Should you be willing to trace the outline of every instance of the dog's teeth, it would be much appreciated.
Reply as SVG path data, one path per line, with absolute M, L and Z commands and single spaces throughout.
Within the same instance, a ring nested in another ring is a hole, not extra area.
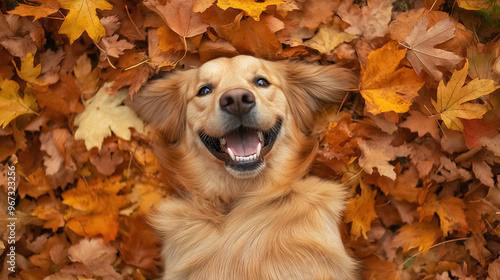
M 227 152 L 230 156 L 233 161 L 236 160 L 237 156 L 236 158 L 235 156 L 231 149 L 229 148 L 228 147 Z
M 260 157 L 261 147 L 261 143 L 258 144 L 258 145 L 256 154 L 255 154 L 257 158 Z
M 258 133 L 258 139 L 261 141 L 265 140 L 264 139 L 262 131 L 258 131 L 257 135 Z
M 226 144 L 227 143 L 225 138 L 223 137 L 221 138 L 220 139 L 220 144 L 221 146 L 225 146 Z
M 253 160 L 256 160 L 257 159 L 257 155 L 255 153 L 252 157 Z

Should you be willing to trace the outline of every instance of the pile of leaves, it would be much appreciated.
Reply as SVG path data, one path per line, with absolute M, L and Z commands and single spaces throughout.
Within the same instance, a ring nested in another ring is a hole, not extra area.
M 159 277 L 161 269 L 158 241 L 145 219 L 153 206 L 172 192 L 163 182 L 158 165 L 151 151 L 149 129 L 123 101 L 134 96 L 151 76 L 160 72 L 196 67 L 211 58 L 248 54 L 273 60 L 296 59 L 325 64 L 337 63 L 360 73 L 359 90 L 348 95 L 338 111 L 326 112 L 324 125 L 318 124 L 324 135 L 312 174 L 341 181 L 350 187 L 351 193 L 345 213 L 345 244 L 359 260 L 364 279 L 500 279 L 500 92 L 500 44 L 495 36 L 500 32 L 500 6 L 493 0 L 272 0 L 263 1 L 241 0 L 42 0 L 22 1 L 10 0 L 2 2 L 0 17 L 0 162 L 0 237 L 1 279 L 153 279 Z M 7 274 L 10 232 L 6 222 L 9 217 L 16 217 L 15 242 L 15 272 Z M 8 171 L 15 166 L 17 190 L 14 216 L 8 212 Z

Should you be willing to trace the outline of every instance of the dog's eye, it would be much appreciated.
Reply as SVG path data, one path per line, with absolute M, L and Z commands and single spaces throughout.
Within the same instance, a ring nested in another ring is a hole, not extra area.
M 255 80 L 255 84 L 260 87 L 264 87 L 265 88 L 270 86 L 271 85 L 269 81 L 264 78 L 259 78 Z
M 197 96 L 204 96 L 209 94 L 212 93 L 212 89 L 210 87 L 206 86 L 203 87 L 198 91 Z

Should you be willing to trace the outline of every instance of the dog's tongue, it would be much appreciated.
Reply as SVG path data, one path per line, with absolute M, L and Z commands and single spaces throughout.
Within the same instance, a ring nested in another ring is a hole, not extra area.
M 248 128 L 240 128 L 236 130 L 225 136 L 227 148 L 231 149 L 235 156 L 247 156 L 252 155 L 256 153 L 259 142 L 260 142 L 258 138 L 257 130 Z

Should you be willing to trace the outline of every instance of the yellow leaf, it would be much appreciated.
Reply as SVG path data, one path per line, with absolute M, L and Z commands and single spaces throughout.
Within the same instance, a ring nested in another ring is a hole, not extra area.
M 76 116 L 74 122 L 78 127 L 75 133 L 75 139 L 80 139 L 85 140 L 85 147 L 90 150 L 94 147 L 101 148 L 104 138 L 110 136 L 113 131 L 116 136 L 126 140 L 130 140 L 131 134 L 129 128 L 133 128 L 139 131 L 143 131 L 143 122 L 137 116 L 134 111 L 130 108 L 121 104 L 128 94 L 128 89 L 123 89 L 117 92 L 114 96 L 110 95 L 112 83 L 107 83 L 97 92 L 95 96 L 85 102 L 85 110 Z
M 229 9 L 227 8 L 239 9 L 244 11 L 255 20 L 258 21 L 260 20 L 260 14 L 265 11 L 268 6 L 273 5 L 278 5 L 285 4 L 285 2 L 281 0 L 271 0 L 259 2 L 252 0 L 217 0 L 217 6 L 224 10 Z
M 440 81 L 437 91 L 437 101 L 431 100 L 434 107 L 439 112 L 444 123 L 450 129 L 463 131 L 464 128 L 462 123 L 459 118 L 466 119 L 475 119 L 480 118 L 488 111 L 484 105 L 475 103 L 465 103 L 490 93 L 500 87 L 494 85 L 494 81 L 489 79 L 479 79 L 477 78 L 469 82 L 467 85 L 463 86 L 467 77 L 469 64 L 467 59 L 465 66 L 460 70 L 455 70 L 446 86 L 444 84 L 443 80 Z
M 41 84 L 41 82 L 36 78 L 40 75 L 41 71 L 41 63 L 34 67 L 34 57 L 32 53 L 28 53 L 25 58 L 22 62 L 21 64 L 20 71 L 17 67 L 15 63 L 13 63 L 15 67 L 17 73 L 20 78 L 29 83 L 36 84 Z
M 460 7 L 467 10 L 487 10 L 492 6 L 490 2 L 489 4 L 490 1 L 484 0 L 457 0 L 459 7 Z
M 366 101 L 367 110 L 374 115 L 379 113 L 393 111 L 397 113 L 403 113 L 408 111 L 414 97 L 418 96 L 418 91 L 425 84 L 411 69 L 405 68 L 397 69 L 401 60 L 405 57 L 406 49 L 399 50 L 397 42 L 390 42 L 379 49 L 374 51 L 369 54 L 366 68 L 362 68 L 362 81 L 360 85 L 360 91 L 363 97 Z
M 338 46 L 342 43 L 351 41 L 357 37 L 354 35 L 339 31 L 338 29 L 333 26 L 325 25 L 321 25 L 319 30 L 314 37 L 304 43 L 307 46 L 315 49 L 322 53 L 327 54 L 331 52 Z
M 362 181 L 360 183 L 361 190 L 361 194 L 349 199 L 345 211 L 345 218 L 346 222 L 352 222 L 351 233 L 351 237 L 354 241 L 362 235 L 366 240 L 367 238 L 366 234 L 371 228 L 371 222 L 378 217 L 375 211 L 375 200 L 376 192 L 372 190 L 373 189 Z
M 19 86 L 15 81 L 4 79 L 0 75 L 0 123 L 3 129 L 15 118 L 22 115 L 37 113 L 33 110 L 36 110 L 36 102 L 35 98 L 31 95 L 25 94 L 22 100 L 18 94 Z
M 112 5 L 104 0 L 60 0 L 60 4 L 61 8 L 68 9 L 69 11 L 59 30 L 59 34 L 66 34 L 69 38 L 71 44 L 80 37 L 83 32 L 86 31 L 90 38 L 95 41 L 99 41 L 101 37 L 105 36 L 106 32 L 97 15 L 96 9 L 104 10 L 108 10 L 112 9 Z

